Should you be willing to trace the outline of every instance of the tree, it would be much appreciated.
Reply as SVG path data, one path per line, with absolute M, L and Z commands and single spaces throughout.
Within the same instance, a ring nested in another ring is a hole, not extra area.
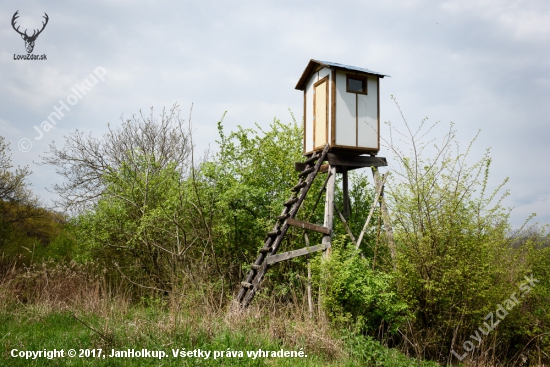
M 110 128 L 101 140 L 77 131 L 65 138 L 65 146 L 59 148 L 53 143 L 48 154 L 41 163 L 55 166 L 66 181 L 53 187 L 62 199 L 57 204 L 80 215 L 73 218 L 82 247 L 80 256 L 84 259 L 93 259 L 101 261 L 103 265 L 116 270 L 126 279 L 137 285 L 164 291 L 175 291 L 178 286 L 190 248 L 211 245 L 211 238 L 204 226 L 202 208 L 197 204 L 192 185 L 194 175 L 193 152 L 190 132 L 184 126 L 185 122 L 181 117 L 176 105 L 169 112 L 163 111 L 158 120 L 151 109 L 149 117 L 141 113 L 123 121 L 119 128 Z
M 61 148 L 57 147 L 54 141 L 50 146 L 50 151 L 42 159 L 42 163 L 57 167 L 57 172 L 66 180 L 61 184 L 57 184 L 52 188 L 61 198 L 54 203 L 66 210 L 81 212 L 92 207 L 105 193 L 107 182 L 106 178 L 116 174 L 123 166 L 135 172 L 143 169 L 143 160 L 154 164 L 144 168 L 154 175 L 174 162 L 182 178 L 190 174 L 192 149 L 189 132 L 184 127 L 185 121 L 180 117 L 178 108 L 175 104 L 169 111 L 163 110 L 160 116 L 160 122 L 156 119 L 152 108 L 148 118 L 141 112 L 122 122 L 119 128 L 108 127 L 108 131 L 100 140 L 77 130 L 65 138 L 65 145 Z
M 282 203 L 290 197 L 292 185 L 295 180 L 293 162 L 301 160 L 301 131 L 295 122 L 289 125 L 283 124 L 275 119 L 266 132 L 257 125 L 257 130 L 239 127 L 237 131 L 225 135 L 221 121 L 218 126 L 220 138 L 219 143 L 219 153 L 209 162 L 202 167 L 202 180 L 210 183 L 207 188 L 215 202 L 216 212 L 216 245 L 222 257 L 229 259 L 229 267 L 237 279 L 242 277 L 241 267 L 252 263 L 268 229 L 280 213 Z
M 36 253 L 36 245 L 47 246 L 56 235 L 58 231 L 58 224 L 64 222 L 64 218 L 56 213 L 42 208 L 40 202 L 30 189 L 30 185 L 27 180 L 31 172 L 27 166 L 14 168 L 11 161 L 11 154 L 9 146 L 4 137 L 0 136 L 0 250 L 5 261 L 19 261 L 29 265 Z
M 219 153 L 195 164 L 190 132 L 185 129 L 177 111 L 173 110 L 157 119 L 140 115 L 124 122 L 120 128 L 109 128 L 109 133 L 99 140 L 77 131 L 66 138 L 64 147 L 51 146 L 51 152 L 42 163 L 55 165 L 66 182 L 53 188 L 61 197 L 61 206 L 80 214 L 74 219 L 83 246 L 82 259 L 99 259 L 136 284 L 168 291 L 175 290 L 183 277 L 209 277 L 230 285 L 241 283 L 243 273 L 254 260 L 266 234 L 282 210 L 282 205 L 291 195 L 291 189 L 298 179 L 292 163 L 302 160 L 302 132 L 297 123 L 284 124 L 276 120 L 266 129 L 239 129 L 226 135 L 219 121 Z M 287 284 L 297 280 L 304 267 L 303 259 L 279 265 L 270 275 L 281 280 L 276 284 Z M 315 199 L 323 182 L 321 178 L 315 181 L 310 196 L 300 211 L 301 218 L 322 224 L 323 205 L 313 210 Z M 363 177 L 351 189 L 355 209 L 364 206 L 369 200 Z M 303 230 L 294 228 L 288 232 L 283 245 L 288 250 L 303 247 Z M 354 229 L 366 214 L 355 213 L 351 224 Z M 311 236 L 312 242 L 317 240 L 316 234 Z
M 468 166 L 467 161 L 474 139 L 464 153 L 460 152 L 455 130 L 452 124 L 439 143 L 424 139 L 434 126 L 426 127 L 426 120 L 414 131 L 403 118 L 407 130 L 403 133 L 390 126 L 390 138 L 387 144 L 394 154 L 396 164 L 393 173 L 394 179 L 388 183 L 387 198 L 391 210 L 398 255 L 396 273 L 400 292 L 407 302 L 414 315 L 414 321 L 408 329 L 407 336 L 418 349 L 416 353 L 444 360 L 450 353 L 453 341 L 464 341 L 492 307 L 500 302 L 503 295 L 511 293 L 525 273 L 527 264 L 517 262 L 517 254 L 510 245 L 513 239 L 508 210 L 500 204 L 508 192 L 500 193 L 506 180 L 489 194 L 487 190 L 491 160 L 488 149 L 478 162 Z M 433 145 L 433 152 L 425 159 L 426 152 Z M 405 146 L 410 148 L 409 152 L 404 151 Z
M 29 210 L 19 210 L 25 208 L 33 208 L 37 206 L 38 201 L 29 188 L 29 184 L 27 179 L 31 172 L 27 166 L 14 168 L 11 162 L 11 153 L 8 145 L 5 141 L 4 137 L 0 136 L 0 214 L 3 220 L 11 223 L 20 222 L 32 215 Z

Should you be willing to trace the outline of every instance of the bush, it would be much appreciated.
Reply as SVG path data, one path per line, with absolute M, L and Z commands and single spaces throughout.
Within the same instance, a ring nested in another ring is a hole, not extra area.
M 316 275 L 315 280 L 321 288 L 321 299 L 325 310 L 330 318 L 338 325 L 360 333 L 367 333 L 372 335 L 383 334 L 385 330 L 394 334 L 405 320 L 407 305 L 397 296 L 394 277 L 389 274 L 373 270 L 369 260 L 360 256 L 358 252 L 352 246 L 342 247 L 347 242 L 341 237 L 333 240 L 332 253 L 328 259 L 317 258 L 315 265 Z
M 415 361 L 395 349 L 391 349 L 384 346 L 379 342 L 371 337 L 345 330 L 343 333 L 342 338 L 351 357 L 354 361 L 359 362 L 361 366 L 392 367 L 407 367 L 414 366 L 437 367 L 438 363 L 419 360 Z
M 513 231 L 509 222 L 510 211 L 502 206 L 501 201 L 509 192 L 501 193 L 504 182 L 488 193 L 489 170 L 491 162 L 488 150 L 475 164 L 467 164 L 473 140 L 464 152 L 460 151 L 453 124 L 440 142 L 422 140 L 434 125 L 426 129 L 425 120 L 415 132 L 406 124 L 408 130 L 404 133 L 398 132 L 390 124 L 391 138 L 389 144 L 395 157 L 393 180 L 388 183 L 387 198 L 391 211 L 397 248 L 396 275 L 399 293 L 406 301 L 414 317 L 405 333 L 416 354 L 439 360 L 448 360 L 452 348 L 462 344 L 483 322 L 485 316 L 517 289 L 518 285 L 536 263 L 535 257 L 543 255 L 542 250 L 529 260 L 525 253 L 525 248 L 516 248 L 512 246 L 520 231 Z M 490 352 L 504 359 L 512 352 L 510 333 L 503 332 L 498 346 Z M 518 312 L 510 314 L 498 329 L 502 331 L 518 317 Z M 481 355 L 493 346 L 484 345 L 473 353 Z M 391 139 L 399 135 L 399 144 Z M 427 149 L 432 149 L 431 154 L 426 158 Z M 404 152 L 404 147 L 410 148 L 409 152 Z

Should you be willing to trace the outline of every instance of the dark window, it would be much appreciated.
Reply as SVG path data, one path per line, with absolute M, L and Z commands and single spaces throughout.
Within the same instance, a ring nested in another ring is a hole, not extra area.
M 367 76 L 348 74 L 347 77 L 347 92 L 352 93 L 363 94 L 367 94 Z
M 363 92 L 364 90 L 364 86 L 363 88 L 364 81 L 350 78 L 348 82 L 348 89 L 351 91 L 359 92 Z

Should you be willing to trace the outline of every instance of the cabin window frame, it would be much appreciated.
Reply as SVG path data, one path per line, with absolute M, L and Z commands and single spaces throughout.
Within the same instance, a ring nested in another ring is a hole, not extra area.
M 351 93 L 357 94 L 368 95 L 368 76 L 364 75 L 350 74 L 346 74 L 346 92 Z M 350 79 L 359 80 L 363 81 L 363 90 L 361 91 L 353 90 L 349 88 L 349 83 Z

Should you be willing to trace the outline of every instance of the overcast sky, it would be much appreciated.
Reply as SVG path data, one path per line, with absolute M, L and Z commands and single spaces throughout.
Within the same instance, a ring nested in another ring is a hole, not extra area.
M 226 110 L 225 126 L 228 131 L 239 125 L 250 127 L 256 122 L 265 127 L 276 117 L 285 122 L 291 121 L 289 109 L 301 120 L 303 97 L 294 87 L 310 59 L 326 60 L 371 69 L 392 76 L 381 80 L 381 119 L 402 127 L 399 113 L 390 96 L 396 97 L 409 123 L 415 126 L 425 117 L 442 123 L 441 133 L 453 121 L 465 146 L 481 128 L 473 153 L 473 159 L 490 146 L 493 158 L 491 185 L 495 186 L 508 176 L 511 195 L 504 204 L 515 208 L 512 217 L 514 225 L 519 225 L 532 211 L 537 213 L 536 222 L 550 223 L 549 153 L 550 125 L 550 2 L 542 0 L 468 0 L 306 1 L 126 1 L 52 2 L 3 0 L 0 6 L 0 132 L 11 144 L 14 164 L 31 166 L 34 191 L 46 200 L 53 196 L 44 189 L 59 181 L 52 168 L 34 165 L 51 141 L 62 142 L 62 137 L 78 128 L 100 136 L 105 131 L 107 123 L 118 124 L 120 115 L 129 116 L 152 106 L 158 111 L 177 102 L 185 115 L 194 102 L 193 117 L 199 149 L 215 148 L 217 122 Z M 69 109 L 54 128 L 37 141 L 35 128 L 72 94 L 72 89 L 98 70 L 106 74 Z M 26 55 L 24 42 L 11 26 L 12 15 L 18 10 L 20 30 L 40 28 L 46 11 L 50 21 L 37 39 L 33 55 L 48 55 L 45 61 L 14 60 L 14 55 Z M 26 138 L 34 144 L 27 153 L 18 149 L 18 142 Z M 380 156 L 390 156 L 382 150 Z

